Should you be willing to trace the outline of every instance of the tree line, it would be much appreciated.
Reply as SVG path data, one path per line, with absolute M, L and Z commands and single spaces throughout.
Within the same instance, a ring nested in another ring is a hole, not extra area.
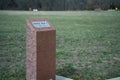
M 105 10 L 110 8 L 111 9 L 115 9 L 113 8 L 118 7 L 120 10 L 120 0 L 0 0 L 0 10 L 28 10 L 29 8 L 41 10 L 88 10 L 101 9 Z

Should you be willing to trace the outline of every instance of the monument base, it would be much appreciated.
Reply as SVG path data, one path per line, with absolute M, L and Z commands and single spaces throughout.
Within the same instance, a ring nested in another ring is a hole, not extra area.
M 68 78 L 56 75 L 56 80 L 74 80 L 69 78 Z
M 115 78 L 107 79 L 108 80 L 120 80 L 120 77 Z

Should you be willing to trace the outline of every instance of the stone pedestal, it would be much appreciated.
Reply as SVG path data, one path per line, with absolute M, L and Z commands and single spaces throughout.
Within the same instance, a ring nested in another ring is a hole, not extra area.
M 26 37 L 26 80 L 55 80 L 55 76 L 56 72 L 55 70 L 56 68 L 55 64 L 56 66 L 56 60 L 54 59 L 56 59 L 55 55 L 56 51 L 56 31 L 52 25 L 50 24 L 48 20 L 44 19 L 29 19 L 27 20 Z

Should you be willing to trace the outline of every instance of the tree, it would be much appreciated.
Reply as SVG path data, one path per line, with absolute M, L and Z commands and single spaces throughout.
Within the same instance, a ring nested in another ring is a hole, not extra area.
M 7 6 L 7 9 L 14 9 L 18 7 L 15 1 L 14 0 L 10 0 Z
M 0 9 L 17 9 L 21 10 L 20 9 L 24 10 L 28 10 L 29 7 L 34 8 L 36 8 L 40 10 L 85 10 L 85 9 L 89 10 L 93 10 L 98 7 L 105 9 L 107 9 L 112 6 L 114 3 L 114 7 L 115 6 L 119 8 L 120 8 L 120 0 L 0 0 Z M 112 2 L 112 5 L 111 4 Z

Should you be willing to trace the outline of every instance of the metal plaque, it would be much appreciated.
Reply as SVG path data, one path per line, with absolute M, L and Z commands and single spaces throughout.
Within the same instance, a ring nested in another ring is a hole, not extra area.
M 32 24 L 35 28 L 41 28 L 50 27 L 49 23 L 46 21 L 33 21 Z

